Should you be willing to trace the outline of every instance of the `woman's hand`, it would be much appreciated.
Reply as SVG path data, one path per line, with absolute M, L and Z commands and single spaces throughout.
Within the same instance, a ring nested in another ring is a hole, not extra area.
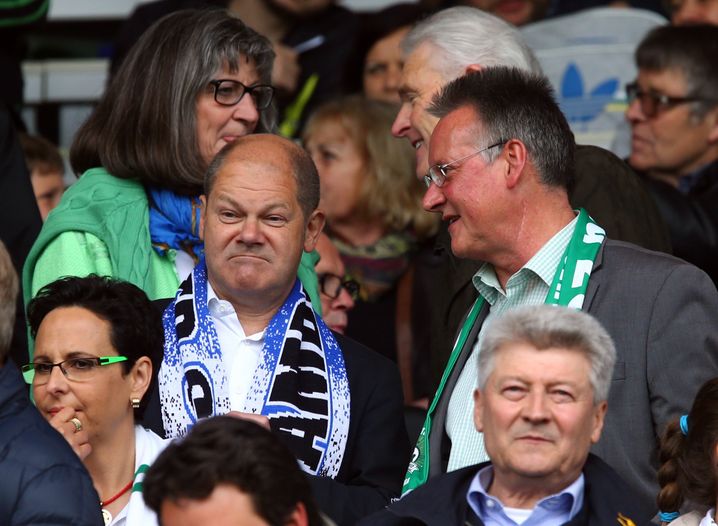
M 90 454 L 92 449 L 89 443 L 89 437 L 86 431 L 82 427 L 82 421 L 76 416 L 76 412 L 73 408 L 65 407 L 53 416 L 49 421 L 50 425 L 62 435 L 82 461 Z

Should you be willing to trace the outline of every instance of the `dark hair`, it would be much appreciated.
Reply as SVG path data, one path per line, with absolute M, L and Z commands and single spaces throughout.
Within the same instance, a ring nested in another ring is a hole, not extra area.
M 678 70 L 683 74 L 688 90 L 686 95 L 706 100 L 694 103 L 693 114 L 700 117 L 718 104 L 718 68 L 716 68 L 716 57 L 718 57 L 718 26 L 709 25 L 673 26 L 668 25 L 658 27 L 649 32 L 639 45 L 635 53 L 637 68 L 652 71 Z
M 25 134 L 20 134 L 19 137 L 20 142 L 28 169 L 32 174 L 32 171 L 37 170 L 39 175 L 52 172 L 57 172 L 64 175 L 64 162 L 56 146 L 41 136 L 33 136 Z
M 122 363 L 124 374 L 128 373 L 139 358 L 145 356 L 152 360 L 152 379 L 148 389 L 135 416 L 141 418 L 150 393 L 156 380 L 163 353 L 164 334 L 159 309 L 155 308 L 144 292 L 131 283 L 104 276 L 90 275 L 85 277 L 68 276 L 57 280 L 41 288 L 27 306 L 27 317 L 32 337 L 36 337 L 42 321 L 53 310 L 65 307 L 78 307 L 86 309 L 110 324 L 110 342 L 119 355 L 125 356 L 129 359 Z
M 220 68 L 225 64 L 233 73 L 242 68 L 241 58 L 254 61 L 261 83 L 269 84 L 274 55 L 268 40 L 223 10 L 188 10 L 169 14 L 152 25 L 136 43 L 109 84 L 96 109 L 76 134 L 70 153 L 71 166 L 79 174 L 90 168 L 102 166 L 115 176 L 167 188 L 179 193 L 194 195 L 200 193 L 207 164 L 200 153 L 196 133 L 196 107 L 197 97 Z M 270 131 L 273 127 L 274 109 L 261 112 L 259 129 Z
M 574 159 L 575 141 L 569 125 L 554 98 L 554 91 L 545 76 L 533 74 L 514 68 L 496 66 L 487 68 L 460 77 L 447 84 L 434 98 L 429 111 L 437 117 L 442 117 L 453 111 L 465 106 L 472 107 L 481 123 L 484 134 L 475 145 L 482 148 L 502 140 L 518 139 L 524 144 L 543 184 L 568 189 L 572 184 L 574 176 Z M 486 152 L 491 162 L 500 150 Z
M 273 526 L 283 526 L 299 502 L 303 503 L 306 509 L 310 526 L 319 526 L 321 522 L 306 476 L 300 469 L 293 455 L 280 440 L 269 431 L 252 422 L 228 416 L 218 416 L 201 421 L 195 425 L 184 439 L 173 442 L 159 455 L 146 474 L 143 484 L 143 496 L 147 505 L 160 516 L 161 504 L 167 500 L 176 501 L 180 499 L 205 500 L 219 484 L 230 484 L 250 496 L 256 513 Z
M 696 396 L 688 417 L 688 434 L 683 436 L 678 419 L 668 424 L 662 438 L 659 457 L 661 465 L 658 471 L 658 481 L 661 488 L 657 498 L 658 508 L 664 512 L 678 512 L 685 499 L 709 507 L 714 506 L 716 501 L 716 479 L 718 475 L 715 466 L 714 450 L 718 440 L 718 377 L 703 384 Z
M 416 3 L 397 3 L 377 11 L 359 14 L 361 24 L 357 41 L 353 47 L 351 55 L 345 68 L 345 79 L 347 92 L 362 92 L 362 79 L 367 55 L 373 46 L 379 41 L 389 36 L 393 33 L 405 27 L 410 27 L 419 20 L 431 13 L 431 10 Z
M 254 134 L 247 136 L 241 137 L 223 147 L 210 164 L 205 176 L 204 185 L 204 194 L 208 199 L 219 171 L 230 154 L 235 150 L 258 141 L 269 141 L 279 143 L 283 149 L 291 166 L 298 190 L 297 198 L 306 221 L 319 204 L 320 192 L 320 184 L 317 170 L 309 154 L 293 142 L 277 135 L 263 134 Z

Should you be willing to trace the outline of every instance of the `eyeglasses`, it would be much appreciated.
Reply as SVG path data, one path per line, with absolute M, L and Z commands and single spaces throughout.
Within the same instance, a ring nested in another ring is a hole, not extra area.
M 246 86 L 240 82 L 229 79 L 220 79 L 218 80 L 212 80 L 208 83 L 214 88 L 214 100 L 219 104 L 225 106 L 232 106 L 240 102 L 245 94 L 250 94 L 254 101 L 257 110 L 263 110 L 269 107 L 272 101 L 274 89 L 271 85 L 262 85 Z
M 107 356 L 103 357 L 83 357 L 71 358 L 58 363 L 40 362 L 29 363 L 21 367 L 22 372 L 25 382 L 29 384 L 40 385 L 46 384 L 49 380 L 54 367 L 59 367 L 67 379 L 74 381 L 84 381 L 91 380 L 97 370 L 97 367 L 126 361 L 129 359 L 125 356 Z
M 476 150 L 474 152 L 448 163 L 436 165 L 429 168 L 427 175 L 424 176 L 424 181 L 428 189 L 432 182 L 438 187 L 442 187 L 444 184 L 450 170 L 446 170 L 454 165 L 455 165 L 479 154 L 495 147 L 504 145 L 507 141 L 506 140 L 502 140 L 485 148 Z
M 360 287 L 359 283 L 354 280 L 346 279 L 331 273 L 326 273 L 318 275 L 318 279 L 321 292 L 332 299 L 336 299 L 340 294 L 342 288 L 346 290 L 354 301 L 358 298 Z
M 694 97 L 675 97 L 651 91 L 643 91 L 636 82 L 626 84 L 625 88 L 629 105 L 638 99 L 640 106 L 642 112 L 646 118 L 653 118 L 665 111 L 677 105 L 686 103 L 704 101 L 710 101 L 714 99 Z

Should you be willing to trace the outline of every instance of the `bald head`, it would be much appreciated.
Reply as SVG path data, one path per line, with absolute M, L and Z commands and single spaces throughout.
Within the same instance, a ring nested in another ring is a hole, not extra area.
M 251 134 L 239 138 L 226 146 L 218 153 L 209 166 L 205 176 L 204 185 L 205 196 L 209 197 L 219 172 L 228 160 L 237 161 L 249 161 L 260 164 L 265 164 L 293 174 L 297 187 L 297 198 L 306 221 L 318 205 L 320 192 L 319 178 L 315 165 L 307 152 L 293 142 L 278 135 L 266 134 Z

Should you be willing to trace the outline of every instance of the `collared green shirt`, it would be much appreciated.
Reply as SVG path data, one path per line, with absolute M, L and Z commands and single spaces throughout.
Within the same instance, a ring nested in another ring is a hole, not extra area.
M 484 263 L 472 279 L 474 285 L 490 306 L 489 313 L 480 330 L 477 340 L 452 392 L 447 410 L 446 429 L 452 445 L 447 470 L 451 471 L 489 460 L 484 445 L 483 434 L 476 431 L 473 418 L 473 395 L 477 382 L 477 365 L 478 351 L 487 322 L 504 312 L 518 306 L 540 304 L 544 303 L 557 269 L 575 229 L 577 219 L 574 219 L 548 241 L 522 268 L 509 278 L 504 291 L 491 264 Z

